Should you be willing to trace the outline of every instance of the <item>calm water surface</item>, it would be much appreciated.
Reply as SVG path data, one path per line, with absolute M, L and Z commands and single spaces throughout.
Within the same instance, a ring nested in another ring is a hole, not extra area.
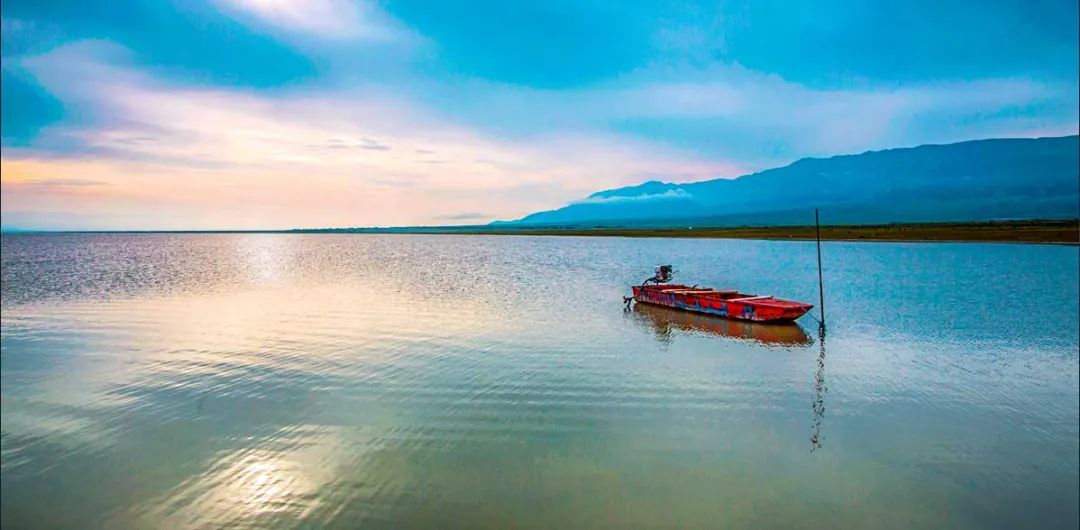
M 823 344 L 809 316 L 796 327 L 755 326 L 641 307 L 626 312 L 621 297 L 657 263 L 675 263 L 678 280 L 808 301 L 818 298 L 813 244 L 793 242 L 536 237 L 245 234 L 241 235 L 14 235 L 2 239 L 2 522 L 5 528 L 148 528 L 297 527 L 444 528 L 695 527 L 718 528 L 1078 528 L 1080 390 L 1078 386 L 1078 249 L 1074 246 L 824 243 L 828 333 Z

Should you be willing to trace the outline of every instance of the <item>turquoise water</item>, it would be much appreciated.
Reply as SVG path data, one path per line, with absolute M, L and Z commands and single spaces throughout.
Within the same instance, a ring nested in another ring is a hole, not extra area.
M 2 489 L 3 528 L 257 528 L 336 527 L 407 528 L 762 528 L 1077 528 L 1080 497 L 1078 247 L 1036 245 L 824 243 L 827 334 L 823 342 L 809 316 L 793 328 L 747 325 L 641 306 L 625 311 L 621 298 L 659 263 L 676 264 L 676 280 L 817 303 L 814 244 L 798 242 L 550 237 L 239 234 L 234 235 L 4 235 L 2 242 Z

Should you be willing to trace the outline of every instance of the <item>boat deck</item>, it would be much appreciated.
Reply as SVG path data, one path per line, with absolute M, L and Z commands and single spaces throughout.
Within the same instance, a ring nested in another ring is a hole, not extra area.
M 779 320 L 794 320 L 809 311 L 813 306 L 808 304 L 776 298 L 772 296 L 743 293 L 736 290 L 719 290 L 703 287 L 672 284 L 633 286 L 634 298 L 639 302 L 661 305 L 689 311 L 707 313 L 730 318 L 764 321 Z

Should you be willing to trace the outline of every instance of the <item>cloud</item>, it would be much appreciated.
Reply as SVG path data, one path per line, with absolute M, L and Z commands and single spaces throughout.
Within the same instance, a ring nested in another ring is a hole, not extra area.
M 292 34 L 309 36 L 329 40 L 357 40 L 380 41 L 394 40 L 400 33 L 394 28 L 389 17 L 376 4 L 363 1 L 333 0 L 216 0 L 224 13 L 244 21 L 267 25 L 272 28 Z
M 346 149 L 361 149 L 381 151 L 386 151 L 392 149 L 389 145 L 382 143 L 370 138 L 361 138 L 358 140 L 352 140 L 337 138 L 331 138 L 326 140 L 323 144 L 316 144 L 312 145 L 313 148 Z
M 54 188 L 61 187 L 75 187 L 98 186 L 106 185 L 106 183 L 101 181 L 76 178 L 40 178 L 26 181 L 25 186 Z
M 452 221 L 481 220 L 492 219 L 493 217 L 489 215 L 481 213 L 467 212 L 468 213 L 449 214 L 436 216 L 435 219 L 440 220 Z
M 562 131 L 516 139 L 495 135 L 430 112 L 398 94 L 376 89 L 251 91 L 170 85 L 124 64 L 121 50 L 99 43 L 83 43 L 25 61 L 22 65 L 81 119 L 45 128 L 31 149 L 5 149 L 3 159 L 4 203 L 55 211 L 118 213 L 151 210 L 170 220 L 187 217 L 187 224 L 171 228 L 272 228 L 408 224 L 422 224 L 442 220 L 435 212 L 451 209 L 467 212 L 486 211 L 493 218 L 509 218 L 574 199 L 599 187 L 633 184 L 650 174 L 679 175 L 689 180 L 738 175 L 744 167 L 605 132 Z M 86 178 L 108 184 L 78 198 L 48 193 L 31 183 L 43 178 Z
M 587 198 L 579 201 L 575 201 L 574 204 L 602 203 L 659 200 L 680 199 L 689 199 L 693 195 L 680 188 L 670 189 L 662 193 L 645 193 L 631 196 L 627 195 L 599 196 Z
M 940 143 L 992 136 L 1028 136 L 1076 133 L 1075 84 L 1009 78 L 892 86 L 858 86 L 839 89 L 812 88 L 733 65 L 654 65 L 581 89 L 543 90 L 471 79 L 434 80 L 410 77 L 392 84 L 301 85 L 265 90 L 175 84 L 144 68 L 128 49 L 103 41 L 83 41 L 31 58 L 5 59 L 5 66 L 27 73 L 65 106 L 66 121 L 45 128 L 28 148 L 3 150 L 4 210 L 72 211 L 87 220 L 96 211 L 105 224 L 140 218 L 131 212 L 144 212 L 168 228 L 260 228 L 416 224 L 448 220 L 434 212 L 487 212 L 487 218 L 511 218 L 564 204 L 601 189 L 657 179 L 681 182 L 735 176 L 809 156 L 820 156 L 923 143 Z M 94 180 L 102 186 L 42 186 L 34 181 Z
M 706 66 L 654 65 L 591 87 L 574 90 L 544 90 L 474 81 L 450 87 L 438 103 L 453 106 L 457 114 L 512 135 L 521 130 L 604 128 L 686 148 L 706 156 L 736 159 L 756 169 L 782 164 L 804 156 L 822 156 L 931 142 L 948 142 L 1010 134 L 1029 135 L 1028 130 L 1077 130 L 1076 84 L 1019 78 L 978 79 L 967 81 L 897 85 L 872 85 L 830 89 L 812 88 L 735 65 L 713 64 Z M 436 86 L 424 90 L 436 93 Z

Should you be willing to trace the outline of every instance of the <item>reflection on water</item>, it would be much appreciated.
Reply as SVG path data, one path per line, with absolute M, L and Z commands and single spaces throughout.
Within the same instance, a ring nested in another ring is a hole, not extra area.
M 929 245 L 828 243 L 828 443 L 821 443 L 826 390 L 823 337 L 816 351 L 803 328 L 730 321 L 641 305 L 624 315 L 621 298 L 652 264 L 672 262 L 692 281 L 810 300 L 818 296 L 814 243 L 601 238 L 343 235 L 113 235 L 3 236 L 0 336 L 0 525 L 4 528 L 448 528 L 701 528 L 820 527 L 1076 528 L 1078 520 L 1078 277 L 1077 248 L 1015 245 Z M 806 451 L 806 398 L 815 372 L 811 455 Z
M 825 395 L 828 390 L 825 380 L 825 360 L 826 356 L 825 343 L 825 328 L 823 324 L 819 326 L 818 345 L 819 343 L 819 353 L 817 359 L 817 368 L 814 379 L 814 397 L 812 406 L 814 414 L 810 439 L 812 452 L 822 447 L 822 435 L 821 431 L 825 413 Z
M 702 333 L 722 338 L 748 340 L 766 346 L 803 346 L 811 344 L 812 340 L 798 323 L 791 322 L 771 323 L 759 323 L 726 319 L 708 315 L 671 309 L 666 307 L 643 303 L 635 303 L 630 310 L 636 320 L 650 327 L 660 342 L 670 342 L 674 332 Z

